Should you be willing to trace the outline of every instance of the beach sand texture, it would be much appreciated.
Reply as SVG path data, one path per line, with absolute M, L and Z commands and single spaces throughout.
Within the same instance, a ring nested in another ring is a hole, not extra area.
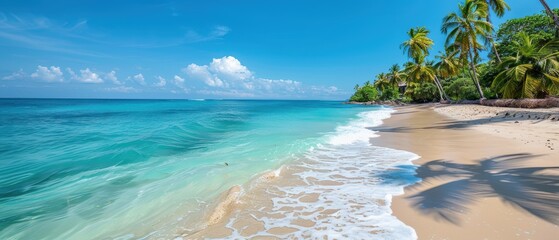
M 559 123 L 555 120 L 559 114 L 558 109 L 528 110 L 486 107 L 474 105 L 422 105 L 397 108 L 397 112 L 381 126 L 375 128 L 382 137 L 371 139 L 372 144 L 410 151 L 422 157 L 413 163 L 418 164 L 417 175 L 423 179 L 420 183 L 407 187 L 404 194 L 394 198 L 392 206 L 395 216 L 415 229 L 420 239 L 558 239 L 559 230 L 559 152 L 556 148 L 559 135 Z
M 344 157 L 313 153 L 314 158 L 303 158 L 279 169 L 262 175 L 241 190 L 236 188 L 223 195 L 210 216 L 207 228 L 193 234 L 183 235 L 184 239 L 229 238 L 279 239 L 284 237 L 297 239 L 320 238 L 326 236 L 330 239 L 370 239 L 372 235 L 382 239 L 408 239 L 417 237 L 421 239 L 557 239 L 559 231 L 559 151 L 555 149 L 559 136 L 558 109 L 527 110 L 487 107 L 475 105 L 448 105 L 426 104 L 400 107 L 381 125 L 368 128 L 381 136 L 370 138 L 369 143 L 344 149 Z M 383 166 L 381 176 L 387 176 L 383 181 L 393 181 L 397 184 L 415 183 L 405 188 L 405 193 L 383 189 L 372 182 L 365 188 L 367 181 L 377 181 L 379 175 L 368 172 L 366 163 L 371 159 L 383 159 L 383 155 L 410 161 L 415 159 L 413 152 L 421 157 L 413 162 L 417 168 L 413 169 L 403 160 L 401 165 Z M 350 225 L 357 230 L 347 235 L 335 235 L 338 226 L 344 229 Z M 422 178 L 420 182 L 409 178 L 409 174 Z M 379 196 L 387 193 L 396 196 L 392 199 Z M 383 221 L 368 221 L 375 216 Z M 387 231 L 383 229 L 400 229 L 397 231 Z M 390 206 L 395 217 L 390 216 Z

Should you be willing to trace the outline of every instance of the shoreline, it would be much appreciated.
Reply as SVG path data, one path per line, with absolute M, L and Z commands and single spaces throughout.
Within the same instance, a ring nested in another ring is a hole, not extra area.
M 381 136 L 370 141 L 373 145 L 393 148 L 413 152 L 422 157 L 415 162 L 418 177 L 422 178 L 422 182 L 406 187 L 404 194 L 393 198 L 392 208 L 395 216 L 406 224 L 415 229 L 419 239 L 552 239 L 554 234 L 559 233 L 559 186 L 559 153 L 554 147 L 558 137 L 559 127 L 556 121 L 537 119 L 508 119 L 479 115 L 483 110 L 486 115 L 497 114 L 491 111 L 506 111 L 506 109 L 473 105 L 461 105 L 442 107 L 436 104 L 427 104 L 396 107 L 396 112 L 380 126 L 373 129 Z M 545 142 L 538 141 L 543 137 Z
M 203 229 L 189 234 L 178 234 L 178 238 L 188 239 L 269 237 L 276 238 L 320 238 L 334 234 L 340 238 L 360 237 L 365 239 L 372 237 L 406 239 L 415 238 L 415 231 L 392 215 L 390 207 L 392 196 L 403 194 L 403 187 L 408 184 L 417 181 L 411 170 L 406 173 L 408 180 L 396 179 L 389 183 L 383 180 L 386 171 L 400 165 L 413 166 L 412 161 L 420 157 L 410 152 L 369 145 L 369 138 L 380 137 L 369 128 L 380 126 L 393 110 L 380 108 L 376 111 L 365 111 L 359 114 L 360 118 L 350 121 L 349 125 L 338 126 L 345 130 L 356 121 L 355 132 L 350 131 L 348 135 L 340 136 L 339 128 L 329 138 L 325 146 L 319 146 L 276 169 L 258 175 L 247 183 L 222 193 L 218 200 L 209 208 L 203 221 L 207 223 Z M 369 115 L 374 118 L 362 117 Z

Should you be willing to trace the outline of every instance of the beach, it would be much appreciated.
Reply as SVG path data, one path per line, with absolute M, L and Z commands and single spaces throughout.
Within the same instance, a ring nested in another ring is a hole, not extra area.
M 556 239 L 559 231 L 559 153 L 556 148 L 559 136 L 558 109 L 528 110 L 487 107 L 475 105 L 440 105 L 429 104 L 398 107 L 396 112 L 380 126 L 373 130 L 379 131 L 380 138 L 371 138 L 371 144 L 409 151 L 422 156 L 414 162 L 417 166 L 417 176 L 421 178 L 421 182 L 405 187 L 405 194 L 394 197 L 392 205 L 394 215 L 403 222 L 415 229 L 419 239 Z

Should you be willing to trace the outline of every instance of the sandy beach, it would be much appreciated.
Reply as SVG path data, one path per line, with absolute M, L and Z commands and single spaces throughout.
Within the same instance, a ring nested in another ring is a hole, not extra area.
M 371 139 L 371 144 L 410 151 L 420 155 L 420 159 L 414 162 L 417 166 L 417 176 L 422 178 L 422 182 L 406 187 L 405 194 L 394 198 L 392 208 L 396 217 L 416 230 L 419 239 L 557 239 L 559 218 L 559 152 L 556 148 L 559 136 L 559 109 L 527 110 L 488 107 L 473 105 L 416 105 L 397 108 L 397 112 L 381 126 L 373 129 L 380 132 L 381 137 Z

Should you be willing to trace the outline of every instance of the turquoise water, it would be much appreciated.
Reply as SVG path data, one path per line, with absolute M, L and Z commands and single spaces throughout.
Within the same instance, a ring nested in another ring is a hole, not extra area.
M 176 100 L 78 100 L 2 99 L 0 105 L 0 239 L 61 239 L 140 238 L 198 216 L 194 213 L 231 186 L 244 183 L 259 173 L 276 168 L 323 141 L 326 135 L 357 116 L 360 112 L 373 110 L 372 108 L 324 101 L 198 101 Z

